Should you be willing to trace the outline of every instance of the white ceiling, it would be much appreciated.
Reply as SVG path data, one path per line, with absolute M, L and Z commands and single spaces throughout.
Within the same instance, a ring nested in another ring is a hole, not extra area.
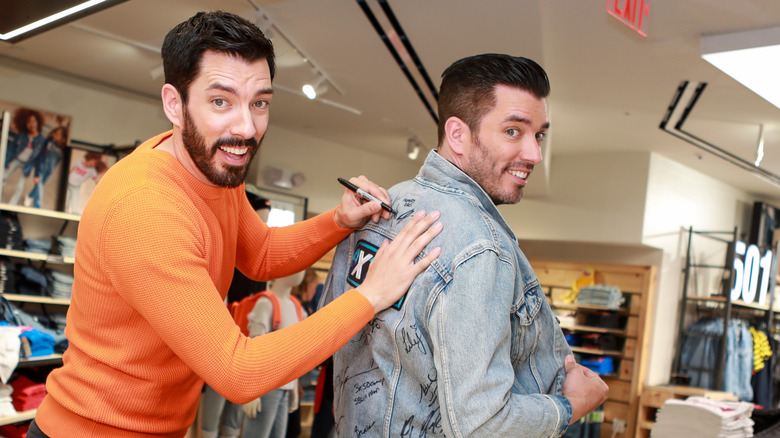
M 699 58 L 699 38 L 703 35 L 740 31 L 780 25 L 780 2 L 773 0 L 652 0 L 643 37 L 605 12 L 608 0 L 387 0 L 436 87 L 442 71 L 454 60 L 477 53 L 498 52 L 532 57 L 545 67 L 552 81 L 550 178 L 554 178 L 556 155 L 653 151 L 780 206 L 780 187 L 659 129 L 659 124 L 682 80 L 708 83 L 684 128 L 747 162 L 754 162 L 760 124 L 764 126 L 766 155 L 760 167 L 780 176 L 780 111 Z M 149 73 L 161 64 L 158 51 L 168 30 L 200 10 L 227 10 L 254 21 L 259 7 L 278 29 L 329 76 L 343 95 L 332 88 L 323 97 L 332 104 L 314 103 L 297 94 L 303 82 L 313 76 L 311 69 L 276 32 L 274 39 L 280 64 L 274 84 L 279 90 L 272 106 L 271 127 L 280 126 L 348 146 L 404 159 L 409 133 L 417 133 L 428 148 L 436 146 L 435 122 L 355 0 L 131 0 L 15 44 L 0 43 L 0 64 L 12 58 L 157 99 L 162 81 Z M 376 0 L 365 2 L 383 23 L 387 21 Z M 423 89 L 427 88 L 411 62 L 410 71 Z M 357 109 L 360 116 L 343 108 Z

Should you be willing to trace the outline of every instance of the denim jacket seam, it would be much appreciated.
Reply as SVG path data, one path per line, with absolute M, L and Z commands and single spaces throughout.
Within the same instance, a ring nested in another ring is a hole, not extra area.
M 552 397 L 546 394 L 544 396 L 550 400 L 555 408 L 557 417 L 556 424 L 554 430 L 553 435 L 550 435 L 550 438 L 554 438 L 557 436 L 557 432 L 560 428 L 561 422 L 561 413 L 557 403 L 555 401 Z

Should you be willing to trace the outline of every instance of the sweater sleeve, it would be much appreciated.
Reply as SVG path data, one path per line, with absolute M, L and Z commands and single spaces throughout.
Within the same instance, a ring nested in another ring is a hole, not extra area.
M 210 255 L 207 236 L 215 230 L 190 219 L 199 215 L 192 206 L 164 193 L 146 193 L 127 196 L 107 214 L 105 224 L 95 238 L 99 245 L 99 267 L 109 277 L 114 289 L 132 310 L 125 318 L 118 318 L 116 324 L 136 327 L 136 345 L 133 349 L 150 351 L 143 359 L 146 367 L 170 368 L 168 361 L 179 360 L 221 394 L 235 403 L 245 403 L 304 374 L 329 357 L 373 317 L 372 306 L 359 292 L 353 291 L 300 323 L 284 329 L 251 339 L 242 335 L 232 319 L 211 277 L 215 269 L 210 263 L 220 263 L 220 256 Z M 326 215 L 324 229 L 340 231 L 331 217 Z M 308 233 L 319 231 L 321 223 L 318 219 Z M 135 361 L 138 357 L 111 358 L 116 361 Z M 144 201 L 143 207 L 132 199 L 136 196 Z M 265 269 L 269 271 L 279 265 L 271 262 Z M 281 239 L 287 236 L 286 231 L 274 238 Z M 266 259 L 276 253 L 267 250 Z M 307 241 L 317 241 L 316 237 L 309 236 Z
M 352 229 L 342 228 L 335 223 L 336 208 L 307 220 L 284 227 L 268 227 L 247 203 L 246 207 L 241 209 L 236 261 L 239 270 L 248 277 L 261 281 L 288 276 L 307 268 L 313 264 L 350 233 Z

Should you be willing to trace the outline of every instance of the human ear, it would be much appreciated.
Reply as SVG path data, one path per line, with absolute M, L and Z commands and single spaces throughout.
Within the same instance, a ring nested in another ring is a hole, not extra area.
M 450 117 L 445 123 L 444 134 L 451 151 L 456 156 L 461 156 L 465 154 L 471 139 L 471 134 L 470 129 L 464 121 L 457 117 Z
M 180 129 L 182 128 L 183 116 L 183 104 L 180 93 L 178 91 L 173 85 L 167 83 L 162 86 L 161 93 L 164 113 L 171 123 L 176 127 Z

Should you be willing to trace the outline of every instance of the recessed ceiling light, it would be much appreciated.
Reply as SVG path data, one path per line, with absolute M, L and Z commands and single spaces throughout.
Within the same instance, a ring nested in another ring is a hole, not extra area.
M 780 75 L 780 27 L 773 27 L 748 31 L 702 37 L 700 43 L 701 56 L 706 60 L 775 106 L 780 107 L 780 83 L 778 79 Z

